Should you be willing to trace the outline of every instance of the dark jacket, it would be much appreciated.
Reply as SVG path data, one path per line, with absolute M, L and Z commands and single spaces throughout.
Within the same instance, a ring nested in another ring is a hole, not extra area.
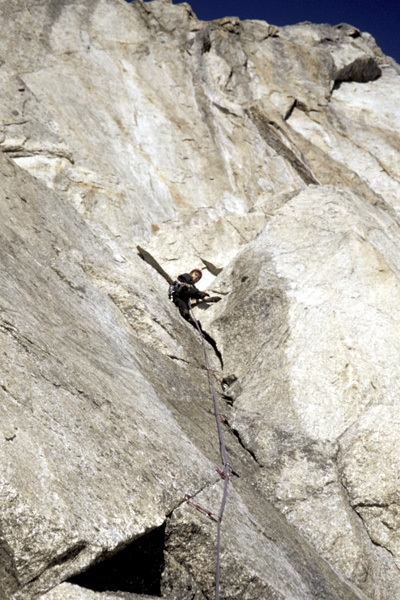
M 178 276 L 177 282 L 175 285 L 175 293 L 176 297 L 177 297 L 187 303 L 190 299 L 202 299 L 208 295 L 207 293 L 199 290 L 196 287 L 192 277 L 189 273 L 185 273 Z

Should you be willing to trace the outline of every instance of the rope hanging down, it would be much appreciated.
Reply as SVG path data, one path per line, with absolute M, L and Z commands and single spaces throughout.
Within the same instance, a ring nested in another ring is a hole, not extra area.
M 224 482 L 222 499 L 219 512 L 216 520 L 217 524 L 217 544 L 216 565 L 215 588 L 215 600 L 219 600 L 220 576 L 221 533 L 221 525 L 227 499 L 230 471 L 228 456 L 225 443 L 221 418 L 214 383 L 214 375 L 210 365 L 204 338 L 200 327 L 197 320 L 194 315 L 190 301 L 188 303 L 191 316 L 196 326 L 201 338 L 202 345 L 208 377 L 213 399 L 214 409 L 214 413 L 216 420 L 219 439 L 221 457 L 223 464 L 223 469 L 217 469 L 221 476 Z

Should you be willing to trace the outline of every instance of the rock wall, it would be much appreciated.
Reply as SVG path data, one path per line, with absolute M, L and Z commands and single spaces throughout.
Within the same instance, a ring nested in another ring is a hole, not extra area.
M 232 472 L 222 529 L 221 598 L 234 599 L 396 600 L 400 595 L 399 369 L 400 331 L 400 168 L 399 66 L 381 53 L 371 36 L 343 23 L 335 27 L 305 23 L 280 29 L 261 21 L 243 21 L 230 17 L 211 22 L 200 22 L 186 3 L 173 5 L 170 1 L 73 0 L 0 1 L 2 35 L 0 39 L 0 208 L 0 338 L 1 342 L 0 403 L 0 596 L 14 600 L 64 600 L 163 597 L 174 600 L 214 598 L 216 524 L 185 501 L 186 496 L 217 513 L 223 484 L 215 468 L 222 460 L 200 338 L 168 300 L 166 280 L 136 250 L 142 246 L 172 278 L 194 266 L 205 267 L 202 288 L 223 297 L 218 304 L 197 307 L 196 313 L 223 355 L 223 368 L 209 345 Z

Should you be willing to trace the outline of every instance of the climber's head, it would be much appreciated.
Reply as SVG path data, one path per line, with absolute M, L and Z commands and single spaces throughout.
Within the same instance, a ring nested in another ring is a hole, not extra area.
M 197 268 L 194 268 L 190 273 L 191 276 L 195 284 L 196 283 L 202 278 L 202 273 L 201 269 Z

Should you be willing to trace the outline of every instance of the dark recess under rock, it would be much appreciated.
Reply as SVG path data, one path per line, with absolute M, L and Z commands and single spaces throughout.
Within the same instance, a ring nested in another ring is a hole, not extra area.
M 116 592 L 127 592 L 161 597 L 161 577 L 164 567 L 164 543 L 165 523 L 160 527 L 155 529 L 135 540 L 117 553 L 105 558 L 85 571 L 71 578 L 69 582 L 97 592 L 111 591 Z

